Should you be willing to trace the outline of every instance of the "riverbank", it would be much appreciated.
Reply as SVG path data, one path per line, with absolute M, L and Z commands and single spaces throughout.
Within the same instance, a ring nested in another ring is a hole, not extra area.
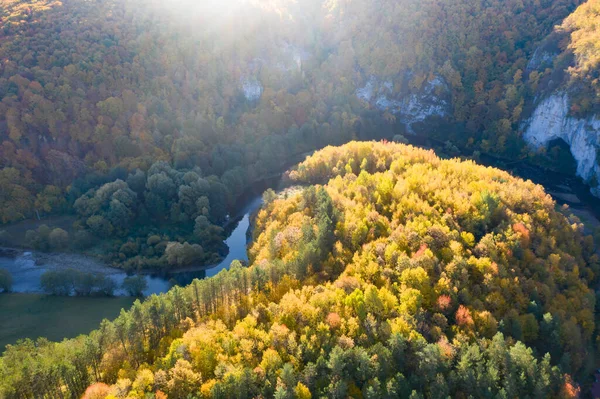
M 85 273 L 110 277 L 120 287 L 127 275 L 123 270 L 112 267 L 97 258 L 78 253 L 45 253 L 14 248 L 0 248 L 0 268 L 7 269 L 13 278 L 13 292 L 24 293 L 42 293 L 40 285 L 41 276 L 44 272 L 72 269 Z M 195 278 L 202 278 L 215 275 L 220 271 L 229 267 L 233 260 L 247 261 L 247 232 L 250 226 L 250 215 L 255 212 L 262 204 L 262 190 L 260 193 L 248 194 L 246 202 L 238 208 L 236 215 L 228 226 L 228 237 L 225 243 L 229 249 L 227 255 L 218 263 L 207 265 L 200 265 L 171 271 L 164 274 L 156 274 L 149 271 L 135 273 L 145 277 L 148 288 L 144 291 L 144 295 L 158 294 L 168 291 L 174 283 L 181 285 L 187 285 Z M 125 296 L 129 294 L 118 287 L 115 292 L 115 296 Z
M 124 271 L 109 266 L 95 258 L 80 254 L 66 253 L 45 253 L 8 248 L 1 248 L 0 253 L 0 268 L 6 269 L 11 274 L 13 282 L 12 292 L 19 293 L 30 293 L 43 294 L 40 282 L 42 274 L 48 271 L 57 271 L 71 269 L 88 274 L 105 276 L 111 278 L 115 283 L 117 288 L 114 293 L 115 296 L 127 296 L 129 294 L 120 288 L 127 275 Z M 158 276 L 148 275 L 143 275 L 146 280 L 147 288 L 144 292 L 145 296 L 166 292 L 171 286 L 169 279 Z
M 46 253 L 42 252 L 25 250 L 22 255 L 29 257 L 35 262 L 36 266 L 42 267 L 47 270 L 57 270 L 74 269 L 86 273 L 106 275 L 112 275 L 122 273 L 122 270 L 110 266 L 98 259 L 84 254 L 70 253 Z M 12 251 L 20 251 L 17 249 L 11 248 Z

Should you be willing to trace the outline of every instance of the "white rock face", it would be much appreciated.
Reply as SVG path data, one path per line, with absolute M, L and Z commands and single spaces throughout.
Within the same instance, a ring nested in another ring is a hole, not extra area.
M 595 116 L 585 119 L 580 119 L 568 116 L 569 104 L 568 94 L 560 93 L 551 96 L 544 100 L 538 105 L 530 119 L 524 123 L 525 130 L 524 137 L 527 142 L 535 148 L 545 147 L 551 141 L 555 139 L 562 139 L 570 146 L 571 152 L 577 163 L 577 174 L 588 182 L 595 176 L 600 181 L 600 168 L 597 157 L 597 150 L 600 146 L 600 120 Z M 596 196 L 600 196 L 600 191 L 596 188 L 591 190 Z
M 302 48 L 286 42 L 282 45 L 283 59 L 279 60 L 276 66 L 281 70 L 286 71 L 302 70 L 303 62 L 311 58 L 311 54 L 307 51 Z
M 557 57 L 558 53 L 551 52 L 543 50 L 543 49 L 538 47 L 534 52 L 530 60 L 527 65 L 526 70 L 527 72 L 531 72 L 535 70 L 542 70 L 546 67 L 552 67 L 553 61 Z
M 448 92 L 447 86 L 443 80 L 438 77 L 426 83 L 422 91 L 417 94 L 413 94 L 403 97 L 395 97 L 393 91 L 393 82 L 388 80 L 380 82 L 378 78 L 371 76 L 363 87 L 359 88 L 355 91 L 355 95 L 361 100 L 372 105 L 382 111 L 388 111 L 399 116 L 400 120 L 406 125 L 409 132 L 412 131 L 411 126 L 414 123 L 423 121 L 432 116 L 445 117 L 448 113 L 449 105 L 447 101 L 442 99 L 436 95 L 437 88 Z
M 263 91 L 263 87 L 257 79 L 253 78 L 244 78 L 241 82 L 243 92 L 246 99 L 250 101 L 254 101 L 258 100 L 261 96 Z
M 263 86 L 257 78 L 263 69 L 274 70 L 281 74 L 284 81 L 286 75 L 302 71 L 302 66 L 304 62 L 312 57 L 311 53 L 302 48 L 289 43 L 286 40 L 280 43 L 278 52 L 274 54 L 266 54 L 260 53 L 242 66 L 242 76 L 239 83 L 239 88 L 243 93 L 246 100 L 253 102 L 259 100 L 264 90 Z M 281 82 L 284 87 L 286 82 Z

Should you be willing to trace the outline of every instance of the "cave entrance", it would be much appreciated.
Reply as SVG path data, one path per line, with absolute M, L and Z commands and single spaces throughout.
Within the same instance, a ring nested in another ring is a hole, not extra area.
M 571 152 L 570 147 L 564 140 L 559 138 L 553 140 L 548 143 L 544 161 L 548 163 L 547 167 L 558 172 L 573 175 L 575 175 L 577 170 L 577 163 Z

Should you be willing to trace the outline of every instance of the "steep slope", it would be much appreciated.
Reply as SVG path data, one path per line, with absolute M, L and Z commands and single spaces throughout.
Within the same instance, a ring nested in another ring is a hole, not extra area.
M 570 101 L 567 93 L 557 93 L 546 98 L 537 105 L 533 114 L 525 123 L 526 128 L 524 134 L 525 140 L 538 150 L 547 147 L 552 140 L 561 139 L 569 145 L 571 152 L 577 163 L 577 175 L 592 185 L 592 193 L 600 197 L 600 193 L 597 183 L 600 179 L 600 160 L 597 155 L 600 150 L 600 121 L 596 115 L 580 118 L 570 115 Z
M 515 178 L 505 172 L 457 160 L 440 160 L 431 152 L 397 144 L 353 142 L 339 148 L 329 147 L 315 154 L 290 173 L 291 180 L 304 186 L 278 198 L 273 192 L 265 194 L 266 204 L 257 218 L 251 254 L 252 264 L 247 269 L 238 264 L 216 276 L 137 304 L 113 322 L 106 322 L 89 336 L 54 344 L 42 340 L 9 347 L 0 361 L 0 394 L 8 398 L 55 397 L 68 393 L 75 398 L 91 384 L 83 398 L 206 397 L 469 397 L 571 397 L 577 390 L 567 375 L 588 376 L 595 349 L 594 292 L 587 287 L 596 283 L 599 267 L 592 242 L 555 209 L 555 204 L 541 187 Z
M 94 253 L 104 253 L 107 261 L 128 269 L 150 268 L 164 270 L 192 263 L 212 263 L 224 252 L 220 227 L 242 192 L 263 177 L 276 174 L 296 155 L 332 144 L 340 144 L 355 138 L 370 139 L 421 131 L 468 150 L 488 152 L 515 159 L 527 156 L 528 151 L 518 131 L 525 103 L 535 96 L 535 80 L 527 76 L 527 63 L 535 54 L 536 44 L 581 3 L 577 0 L 544 1 L 532 0 L 473 0 L 331 1 L 187 1 L 123 0 L 45 2 L 2 0 L 0 51 L 0 222 L 7 223 L 50 213 L 77 213 L 72 250 L 83 250 L 95 243 Z M 169 257 L 166 250 L 170 243 L 185 241 L 192 250 Z M 40 232 L 31 232 L 31 244 L 47 247 Z
M 533 114 L 523 123 L 524 139 L 536 149 L 545 148 L 550 141 L 558 138 L 563 140 L 570 146 L 571 152 L 578 165 L 577 174 L 591 184 L 593 195 L 600 196 L 598 185 L 600 178 L 600 137 L 598 117 L 600 110 L 598 77 L 599 59 L 598 23 L 600 19 L 600 1 L 590 0 L 582 5 L 564 21 L 544 43 L 549 49 L 540 48 L 530 63 L 530 68 L 540 71 L 544 75 L 553 77 L 540 87 L 540 92 L 536 98 Z M 539 79 L 538 72 L 534 71 L 534 78 Z

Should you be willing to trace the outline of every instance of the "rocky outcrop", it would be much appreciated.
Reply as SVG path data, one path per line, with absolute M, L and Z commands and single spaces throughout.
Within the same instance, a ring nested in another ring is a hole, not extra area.
M 240 80 L 239 87 L 247 101 L 256 102 L 262 95 L 264 88 L 257 76 L 259 76 L 263 68 L 270 69 L 277 72 L 282 76 L 282 80 L 281 84 L 285 87 L 285 80 L 291 73 L 302 71 L 302 66 L 305 61 L 311 59 L 311 54 L 303 48 L 295 46 L 285 41 L 279 46 L 279 51 L 274 54 L 261 54 L 245 64 L 243 68 L 244 72 Z
M 600 170 L 598 154 L 600 147 L 600 120 L 595 116 L 585 119 L 576 118 L 569 116 L 569 98 L 567 93 L 557 93 L 547 98 L 539 103 L 532 115 L 523 125 L 525 140 L 535 148 L 545 147 L 551 140 L 561 139 L 569 145 L 572 154 L 577 163 L 577 174 L 588 182 L 600 181 Z M 596 187 L 592 187 L 592 193 L 600 197 L 600 190 Z
M 261 96 L 263 91 L 263 87 L 261 83 L 255 78 L 243 78 L 241 81 L 241 88 L 244 94 L 245 98 L 249 101 L 257 101 Z
M 395 94 L 393 89 L 394 85 L 391 80 L 381 81 L 376 76 L 371 76 L 363 87 L 357 88 L 355 95 L 361 100 L 382 111 L 387 111 L 397 116 L 401 122 L 405 124 L 409 132 L 412 132 L 411 125 L 417 122 L 421 122 L 433 116 L 444 117 L 449 114 L 449 102 L 438 95 L 437 93 L 447 93 L 449 90 L 446 84 L 441 78 L 437 77 L 432 80 L 425 83 L 423 87 L 419 92 L 403 96 L 399 96 Z
M 531 72 L 535 70 L 542 70 L 546 68 L 552 68 L 554 59 L 560 54 L 556 51 L 547 50 L 539 46 L 534 52 L 530 60 L 527 65 L 526 72 Z

